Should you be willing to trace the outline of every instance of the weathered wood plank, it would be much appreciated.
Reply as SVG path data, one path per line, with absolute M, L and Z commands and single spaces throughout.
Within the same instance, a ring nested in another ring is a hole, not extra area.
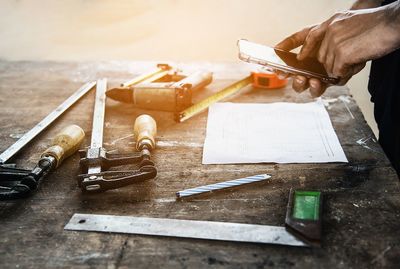
M 26 200 L 0 202 L 0 265 L 5 268 L 58 268 L 150 268 L 154 267 L 179 268 L 191 268 L 211 266 L 218 268 L 257 267 L 368 268 L 382 267 L 395 268 L 400 262 L 400 196 L 398 179 L 378 144 L 371 139 L 367 141 L 368 148 L 357 143 L 358 139 L 374 137 L 353 98 L 348 104 L 336 98 L 349 95 L 347 87 L 330 88 L 323 99 L 333 99 L 327 110 L 350 163 L 308 164 L 202 165 L 201 160 L 207 116 L 205 112 L 181 124 L 174 123 L 172 113 L 141 110 L 111 100 L 107 101 L 105 148 L 123 151 L 133 151 L 132 131 L 134 119 L 142 113 L 148 113 L 156 119 L 158 126 L 158 147 L 153 156 L 160 173 L 157 179 L 96 195 L 83 195 L 77 185 L 75 177 L 79 172 L 77 154 L 69 159 L 56 171 L 46 178 L 38 191 Z M 288 192 L 291 187 L 319 189 L 325 193 L 323 224 L 324 238 L 322 249 L 300 249 L 284 247 L 184 239 L 64 231 L 63 228 L 74 212 L 175 218 L 283 225 Z M 60 63 L 46 62 L 0 62 L 0 150 L 7 148 L 23 133 L 33 126 L 86 81 L 108 76 L 112 86 L 154 66 L 151 62 Z M 17 165 L 32 167 L 55 134 L 65 125 L 73 123 L 80 125 L 87 134 L 85 145 L 89 144 L 94 94 L 90 93 L 15 158 Z M 270 181 L 223 192 L 201 196 L 187 201 L 175 202 L 175 192 L 186 188 L 259 173 L 269 173 L 273 176 Z M 208 69 L 215 72 L 215 82 L 196 96 L 196 101 L 248 74 L 242 65 L 232 64 L 193 63 L 178 65 L 184 70 Z M 282 101 L 305 102 L 312 100 L 306 93 L 299 95 L 288 89 L 272 91 L 248 89 L 228 100 L 235 102 L 269 102 Z

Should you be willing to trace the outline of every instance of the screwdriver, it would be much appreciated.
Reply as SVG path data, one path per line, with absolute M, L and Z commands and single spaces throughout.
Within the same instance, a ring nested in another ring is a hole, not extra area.
M 78 125 L 70 125 L 65 128 L 53 138 L 51 146 L 44 151 L 41 155 L 41 157 L 37 164 L 31 171 L 27 170 L 28 171 L 19 181 L 15 181 L 15 179 L 8 179 L 6 178 L 1 181 L 0 194 L 0 200 L 25 197 L 37 188 L 42 178 L 61 164 L 63 160 L 70 156 L 77 151 L 84 138 L 85 134 L 83 130 Z M 18 170 L 21 169 L 9 168 L 8 174 L 12 174 L 13 169 Z

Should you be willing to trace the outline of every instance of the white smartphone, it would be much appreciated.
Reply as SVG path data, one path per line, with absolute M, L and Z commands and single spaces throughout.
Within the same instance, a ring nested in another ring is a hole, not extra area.
M 337 84 L 340 79 L 336 77 L 332 77 L 328 75 L 323 65 L 315 58 L 307 58 L 301 61 L 296 58 L 297 54 L 281 50 L 255 43 L 242 39 L 238 40 L 239 56 L 240 59 L 247 62 L 259 64 L 264 66 L 268 66 L 274 69 L 295 75 L 301 75 L 310 78 L 316 78 L 326 83 L 333 84 Z

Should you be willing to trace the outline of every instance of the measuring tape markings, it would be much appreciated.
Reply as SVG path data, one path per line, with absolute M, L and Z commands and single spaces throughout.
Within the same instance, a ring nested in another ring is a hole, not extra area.
M 237 92 L 241 89 L 248 85 L 252 82 L 252 77 L 251 75 L 243 79 L 232 84 L 218 92 L 210 96 L 196 104 L 184 110 L 178 114 L 178 122 L 182 122 L 201 112 L 206 109 L 212 104 L 217 102 Z

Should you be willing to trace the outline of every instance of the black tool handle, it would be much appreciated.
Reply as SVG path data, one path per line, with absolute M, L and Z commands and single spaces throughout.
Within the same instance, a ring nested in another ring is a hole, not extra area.
M 129 171 L 108 171 L 95 174 L 84 174 L 77 176 L 80 181 L 80 186 L 84 192 L 89 193 L 97 193 L 119 188 L 147 180 L 155 178 L 157 174 L 157 170 L 154 166 L 148 165 L 150 166 L 142 166 L 139 170 Z M 86 187 L 91 186 L 91 189 Z
M 36 166 L 26 175 L 19 180 L 14 182 L 10 181 L 9 182 L 8 186 L 1 185 L 0 190 L 0 200 L 6 200 L 22 198 L 26 197 L 33 191 L 37 189 L 39 185 L 42 178 L 54 167 L 56 163 L 56 159 L 50 156 L 46 156 L 41 158 Z

